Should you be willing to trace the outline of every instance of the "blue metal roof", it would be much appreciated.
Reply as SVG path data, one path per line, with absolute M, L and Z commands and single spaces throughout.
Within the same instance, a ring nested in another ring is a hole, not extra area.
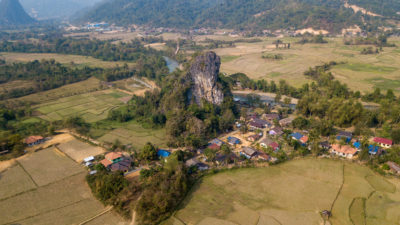
M 361 147 L 361 143 L 359 142 L 354 142 L 353 146 L 358 149 Z
M 298 140 L 302 138 L 303 136 L 303 135 L 297 132 L 296 133 L 292 133 L 291 136 Z
M 171 155 L 171 152 L 170 152 L 166 150 L 160 149 L 157 153 L 158 157 L 163 157 L 163 158 L 167 157 Z
M 369 153 L 372 154 L 376 154 L 379 150 L 379 146 L 369 145 L 368 150 L 369 148 Z

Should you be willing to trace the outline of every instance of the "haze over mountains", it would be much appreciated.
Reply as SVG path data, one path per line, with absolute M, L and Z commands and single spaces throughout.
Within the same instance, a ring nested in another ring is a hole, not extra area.
M 21 5 L 18 0 L 2 0 L 0 3 L 0 25 L 24 25 L 31 24 L 35 22 L 36 21 L 32 18 L 26 13 Z
M 97 3 L 103 0 L 21 0 L 21 4 L 30 15 L 35 18 L 40 19 L 64 19 L 69 17 L 81 10 L 87 8 L 94 6 Z
M 351 0 L 347 1 L 339 0 L 322 1 L 318 0 L 190 0 L 109 0 L 96 7 L 78 21 L 105 21 L 122 25 L 134 24 L 158 27 L 190 28 L 195 27 L 211 27 L 245 29 L 257 29 L 306 28 L 310 27 L 332 31 L 338 31 L 345 27 L 356 25 L 362 26 L 367 24 L 376 26 L 389 25 L 393 21 L 400 21 L 400 1 L 394 0 Z

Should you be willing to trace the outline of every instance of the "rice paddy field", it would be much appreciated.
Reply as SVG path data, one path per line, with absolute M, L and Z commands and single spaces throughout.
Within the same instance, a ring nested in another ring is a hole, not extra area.
M 146 128 L 134 121 L 126 123 L 111 123 L 103 124 L 97 128 L 92 129 L 91 136 L 97 139 L 102 142 L 113 143 L 118 139 L 121 143 L 125 145 L 131 145 L 136 149 L 141 149 L 148 141 L 155 145 L 159 147 L 166 147 L 165 129 L 160 129 Z
M 91 145 L 89 144 L 76 139 L 72 136 L 71 135 L 71 139 L 67 140 L 63 140 L 65 141 L 57 146 L 57 148 L 61 151 L 66 154 L 75 161 L 79 163 L 83 161 L 86 158 L 90 156 L 95 156 L 104 153 L 104 149 L 100 147 Z
M 75 224 L 79 224 L 98 215 L 107 210 L 104 206 L 93 197 L 90 190 L 85 181 L 86 172 L 84 168 L 78 164 L 61 152 L 54 148 L 50 148 L 31 154 L 27 155 L 17 160 L 15 164 L 0 173 L 0 212 L 0 224 L 41 225 L 47 225 L 56 224 L 60 225 Z M 112 212 L 109 212 L 101 216 L 104 222 L 111 221 L 111 222 L 102 224 L 125 224 L 124 220 Z
M 109 111 L 120 106 L 124 104 L 124 102 L 129 95 L 129 94 L 113 89 L 109 89 L 107 90 L 97 91 L 83 94 L 75 95 L 48 102 L 34 106 L 34 110 L 40 113 L 39 117 L 44 120 L 51 121 L 63 120 L 65 118 L 76 115 L 82 116 L 87 122 L 95 122 L 106 118 Z
M 368 47 L 363 45 L 358 46 L 344 45 L 342 38 L 326 38 L 330 42 L 326 44 L 295 44 L 300 39 L 292 38 L 283 38 L 282 40 L 287 43 L 291 43 L 291 49 L 277 49 L 273 43 L 276 38 L 264 38 L 262 42 L 250 43 L 236 43 L 236 47 L 213 49 L 217 54 L 221 56 L 222 60 L 221 71 L 230 74 L 241 72 L 246 74 L 250 77 L 256 79 L 262 79 L 278 81 L 283 79 L 293 85 L 298 87 L 312 80 L 307 79 L 303 74 L 308 68 L 332 61 L 341 62 L 345 62 L 345 64 L 339 65 L 332 69 L 335 78 L 346 84 L 353 90 L 359 90 L 363 92 L 372 91 L 374 87 L 378 87 L 384 90 L 390 88 L 400 94 L 400 39 L 390 39 L 389 43 L 395 43 L 398 47 L 388 47 L 378 54 L 364 55 L 361 54 L 362 49 Z M 281 60 L 266 59 L 261 57 L 266 54 L 271 55 L 280 54 L 284 58 Z M 226 37 L 226 40 L 232 40 L 232 37 Z
M 193 189 L 181 206 L 165 224 L 239 224 L 243 225 L 247 224 L 298 225 L 319 225 L 323 224 L 342 225 L 389 225 L 398 224 L 400 220 L 400 180 L 392 178 L 386 178 L 376 174 L 368 168 L 357 164 L 337 160 L 325 159 L 301 159 L 265 168 L 253 168 L 232 170 L 204 177 Z M 325 223 L 320 211 L 327 210 L 332 212 L 329 223 Z
M 72 55 L 59 54 L 51 53 L 24 53 L 4 52 L 0 52 L 0 57 L 4 58 L 8 62 L 28 62 L 36 60 L 41 60 L 43 59 L 48 60 L 53 59 L 60 63 L 65 64 L 82 67 L 87 66 L 91 67 L 112 68 L 118 66 L 122 66 L 125 62 L 119 62 L 105 61 L 88 56 Z M 127 62 L 126 62 L 131 67 L 136 64 Z

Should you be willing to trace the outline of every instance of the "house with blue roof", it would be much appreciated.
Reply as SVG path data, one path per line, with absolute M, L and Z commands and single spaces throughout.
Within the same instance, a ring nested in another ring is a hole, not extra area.
M 355 148 L 360 149 L 361 148 L 361 144 L 358 140 L 357 142 L 354 142 L 353 145 Z
M 241 144 L 240 138 L 239 140 L 238 138 L 229 136 L 227 139 L 229 144 L 234 146 L 240 144 Z
M 300 133 L 296 132 L 297 133 L 293 133 L 290 135 L 292 138 L 292 139 L 300 141 L 299 140 L 304 136 Z
M 369 145 L 368 150 L 369 150 L 369 154 L 373 155 L 377 155 L 378 154 L 379 156 L 380 152 L 381 154 L 379 146 Z
M 157 151 L 157 156 L 160 158 L 165 158 L 171 155 L 171 152 L 166 150 L 161 149 Z
M 339 132 L 337 136 L 337 140 L 341 140 L 344 139 L 346 140 L 346 143 L 348 143 L 352 140 L 353 134 L 350 132 L 343 131 L 339 131 Z

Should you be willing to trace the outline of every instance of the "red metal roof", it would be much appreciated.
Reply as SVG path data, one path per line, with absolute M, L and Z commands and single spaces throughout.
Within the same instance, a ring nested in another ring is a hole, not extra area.
M 107 159 L 104 159 L 99 162 L 105 166 L 103 167 L 107 167 L 106 168 L 113 163 L 111 161 Z
M 25 142 L 27 144 L 31 144 L 44 139 L 42 136 L 31 136 L 27 138 L 26 137 Z
M 107 159 L 111 161 L 122 157 L 122 153 L 120 152 L 111 152 L 105 155 L 106 160 Z
M 393 141 L 389 139 L 377 137 L 376 136 L 373 140 L 374 142 L 379 143 L 385 144 L 388 145 L 393 145 Z
M 275 142 L 273 142 L 268 146 L 271 146 L 274 150 L 278 148 L 279 148 L 279 144 Z

